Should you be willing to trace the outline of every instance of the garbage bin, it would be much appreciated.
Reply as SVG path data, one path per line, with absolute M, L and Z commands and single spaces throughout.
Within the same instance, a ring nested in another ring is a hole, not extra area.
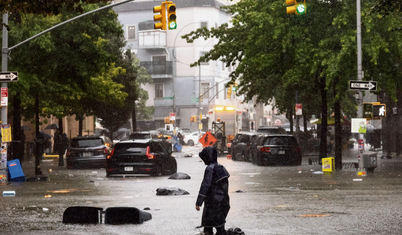
M 363 156 L 360 161 L 359 167 L 361 168 L 365 168 L 367 171 L 371 172 L 375 171 L 374 170 L 377 166 L 377 153 L 375 152 L 365 152 L 363 155 Z

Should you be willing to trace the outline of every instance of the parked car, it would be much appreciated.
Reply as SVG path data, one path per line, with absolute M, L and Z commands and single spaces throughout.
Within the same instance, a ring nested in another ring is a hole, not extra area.
M 103 139 L 103 140 L 105 144 L 108 148 L 110 150 L 113 148 L 114 144 L 112 140 L 108 137 L 104 135 L 101 135 L 100 138 Z
M 106 168 L 106 158 L 110 151 L 104 140 L 98 136 L 82 136 L 72 138 L 71 143 L 67 150 L 66 159 L 67 167 L 68 169 L 79 168 Z
M 276 126 L 260 126 L 257 131 L 257 132 L 267 134 L 287 134 L 286 130 L 284 128 Z
M 250 161 L 251 163 L 251 155 L 250 146 L 253 139 L 253 142 L 256 137 L 257 137 L 258 133 L 252 132 L 242 132 L 237 134 L 233 142 L 232 143 L 231 149 L 232 153 L 232 159 L 238 161 Z
M 258 150 L 256 154 L 253 159 L 253 164 L 260 165 L 278 164 L 285 165 L 301 165 L 302 161 L 302 151 L 295 137 L 291 135 L 285 134 L 274 134 L 272 135 L 265 135 L 262 140 L 257 147 Z
M 178 131 L 183 135 L 186 136 L 186 135 L 191 134 L 191 132 L 189 128 L 182 128 Z
M 177 161 L 172 155 L 172 145 L 164 139 L 143 139 L 141 140 L 130 140 L 122 141 L 116 144 L 110 155 L 107 156 L 106 177 L 117 176 L 122 176 L 144 174 L 155 176 L 158 176 L 166 174 L 173 174 L 177 172 Z
M 188 135 L 184 136 L 184 139 L 183 139 L 185 143 L 186 144 L 190 146 L 193 146 L 198 143 L 200 138 L 206 133 L 202 131 L 200 136 L 198 131 L 196 132 L 194 132 Z
M 149 132 L 134 132 L 130 134 L 129 138 L 130 140 L 139 139 L 151 139 L 152 137 L 151 133 Z

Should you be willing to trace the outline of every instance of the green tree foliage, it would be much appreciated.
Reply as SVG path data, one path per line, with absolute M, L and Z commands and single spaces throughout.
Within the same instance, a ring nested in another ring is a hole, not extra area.
M 88 0 L 84 1 L 80 0 L 53 0 L 49 1 L 37 0 L 32 0 L 28 1 L 24 0 L 2 0 L 0 3 L 0 11 L 2 15 L 7 12 L 14 13 L 34 14 L 51 15 L 57 15 L 61 13 L 63 8 L 70 12 L 74 12 L 81 13 L 84 11 L 83 7 L 84 3 L 88 4 L 99 3 L 106 3 L 110 0 Z
M 301 16 L 287 15 L 285 1 L 281 0 L 264 1 L 260 0 L 244 0 L 234 5 L 223 7 L 233 16 L 231 24 L 223 24 L 217 28 L 206 29 L 202 28 L 183 36 L 189 43 L 200 38 L 216 38 L 220 41 L 207 53 L 191 66 L 196 66 L 199 61 L 216 60 L 220 59 L 228 65 L 238 65 L 231 75 L 232 80 L 240 80 L 240 93 L 245 95 L 248 100 L 257 95 L 260 102 L 271 103 L 275 98 L 275 104 L 280 110 L 285 112 L 293 107 L 295 91 L 299 92 L 299 100 L 303 105 L 303 114 L 306 110 L 311 115 L 321 113 L 323 120 L 323 132 L 325 136 L 327 115 L 335 111 L 339 123 L 340 116 L 346 114 L 356 117 L 357 105 L 348 89 L 348 80 L 357 80 L 356 6 L 356 0 L 335 1 L 337 0 L 323 1 L 313 0 L 307 1 L 307 13 Z M 385 20 L 381 20 L 381 14 L 366 14 L 378 1 L 365 1 L 362 5 L 362 27 L 363 69 L 365 73 L 365 79 L 378 81 L 381 87 L 395 97 L 398 80 L 400 74 L 399 63 L 401 56 L 399 37 L 400 20 L 394 15 Z M 326 141 L 323 137 L 320 142 L 323 148 Z

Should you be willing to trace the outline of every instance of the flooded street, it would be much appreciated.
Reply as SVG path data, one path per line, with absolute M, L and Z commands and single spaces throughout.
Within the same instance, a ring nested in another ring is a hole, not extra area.
M 57 167 L 57 163 L 45 162 L 41 164 L 49 179 L 44 182 L 12 182 L 8 185 L 0 185 L 1 191 L 15 191 L 16 195 L 12 197 L 0 197 L 0 222 L 1 234 L 144 234 L 183 235 L 200 234 L 202 230 L 195 228 L 200 225 L 202 212 L 195 211 L 195 203 L 205 166 L 197 155 L 201 147 L 185 147 L 181 153 L 175 153 L 179 172 L 187 173 L 192 178 L 187 180 L 170 180 L 168 176 L 154 177 L 147 176 L 106 178 L 105 169 L 66 170 L 62 167 Z M 239 227 L 247 234 L 255 235 L 264 234 L 401 234 L 402 212 L 398 209 L 401 202 L 401 159 L 379 159 L 379 166 L 374 173 L 364 177 L 358 176 L 356 170 L 344 170 L 328 174 L 316 174 L 320 169 L 320 165 L 307 165 L 307 158 L 303 158 L 303 166 L 275 166 L 263 167 L 247 162 L 232 161 L 221 155 L 217 161 L 225 166 L 231 175 L 229 179 L 229 191 L 231 206 L 227 220 L 226 228 Z M 104 210 L 109 207 L 134 207 L 152 214 L 152 219 L 137 225 L 67 225 L 62 223 L 64 209 L 72 206 L 87 206 L 100 207 Z M 157 196 L 155 190 L 160 187 L 176 187 L 188 191 L 190 195 L 172 196 Z M 192 157 L 184 156 L 193 153 Z

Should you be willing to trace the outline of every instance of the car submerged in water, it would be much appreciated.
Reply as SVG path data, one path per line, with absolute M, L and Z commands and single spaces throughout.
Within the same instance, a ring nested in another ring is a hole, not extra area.
M 163 139 L 139 139 L 135 140 L 127 140 L 116 143 L 111 153 L 107 157 L 106 177 L 117 176 L 142 175 L 160 176 L 162 175 L 173 174 L 177 172 L 177 161 L 172 155 L 172 144 Z
M 273 164 L 288 165 L 301 165 L 302 161 L 302 150 L 299 145 L 296 138 L 294 136 L 287 134 L 273 134 L 262 137 L 259 143 L 257 143 L 257 150 L 252 157 L 253 164 L 260 165 L 269 165 Z
M 106 142 L 105 144 L 105 140 L 98 136 L 81 136 L 72 138 L 71 143 L 67 150 L 66 157 L 67 169 L 82 168 L 106 168 L 106 157 L 110 152 L 110 148 Z

